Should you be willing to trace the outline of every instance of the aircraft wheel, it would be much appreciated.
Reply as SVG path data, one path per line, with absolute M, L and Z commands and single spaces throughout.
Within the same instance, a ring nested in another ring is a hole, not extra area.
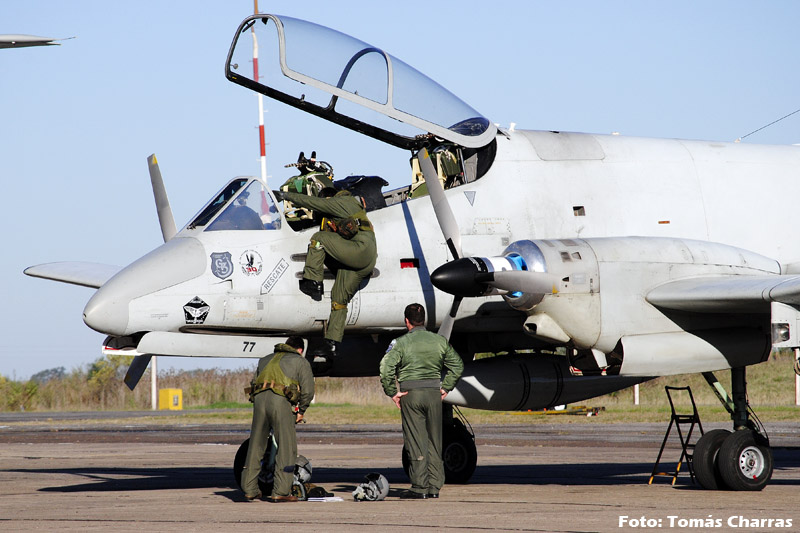
M 402 450 L 402 463 L 403 469 L 406 475 L 410 480 L 410 456 L 408 451 L 405 445 Z
M 273 442 L 271 438 L 262 461 L 262 469 L 259 475 L 258 480 L 259 489 L 264 496 L 271 495 L 273 484 L 273 476 L 271 468 L 269 464 L 269 459 Z M 245 466 L 249 444 L 249 437 L 240 446 L 234 458 L 233 471 L 234 477 L 238 488 L 242 490 L 242 473 Z
M 739 430 L 734 432 L 723 441 L 718 454 L 717 461 L 721 476 L 726 486 L 732 490 L 747 491 L 762 490 L 768 483 L 773 472 L 773 454 L 765 439 L 751 430 Z
M 694 449 L 692 463 L 694 473 L 697 480 L 703 488 L 710 490 L 715 490 L 725 488 L 724 482 L 719 471 L 717 460 L 719 450 L 723 442 L 732 432 L 722 429 L 715 429 L 704 434 L 697 442 Z
M 477 462 L 477 451 L 473 435 L 468 432 L 460 420 L 456 420 L 452 430 L 444 432 L 443 439 L 443 449 L 442 453 L 445 473 L 446 483 L 460 484 L 468 482 L 474 472 Z
M 445 483 L 458 484 L 467 483 L 474 472 L 477 462 L 477 451 L 473 437 L 459 422 L 454 430 L 445 432 L 443 436 L 443 446 L 442 455 L 445 473 Z M 408 450 L 404 447 L 402 451 L 402 464 L 406 475 L 410 477 L 410 458 Z

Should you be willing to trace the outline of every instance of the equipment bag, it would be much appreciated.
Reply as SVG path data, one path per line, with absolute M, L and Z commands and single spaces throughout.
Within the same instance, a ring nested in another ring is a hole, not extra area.
M 347 218 L 341 219 L 337 222 L 326 218 L 326 224 L 328 229 L 335 232 L 345 239 L 350 240 L 359 232 L 359 221 L 351 216 Z
M 298 403 L 300 399 L 300 387 L 298 382 L 285 375 L 280 367 L 280 361 L 285 354 L 284 352 L 278 352 L 268 363 L 251 384 L 251 386 L 245 388 L 245 393 L 249 395 L 250 402 L 253 402 L 254 396 L 268 389 L 272 390 L 278 394 L 284 395 L 290 403 L 294 405 Z

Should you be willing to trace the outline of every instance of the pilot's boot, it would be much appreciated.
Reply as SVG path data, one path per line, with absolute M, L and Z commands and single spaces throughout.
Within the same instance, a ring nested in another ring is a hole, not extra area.
M 322 343 L 313 348 L 309 348 L 308 358 L 311 364 L 315 376 L 323 376 L 328 375 L 333 367 L 333 363 L 337 353 L 339 342 L 324 338 Z
M 322 343 L 312 350 L 310 350 L 310 355 L 315 362 L 317 359 L 323 360 L 332 361 L 336 356 L 339 343 L 330 339 L 323 339 Z
M 299 282 L 299 287 L 300 291 L 309 296 L 316 301 L 321 301 L 322 299 L 324 288 L 323 283 L 319 281 L 310 280 L 303 277 Z
M 337 355 L 337 351 L 340 343 L 336 341 L 329 339 L 324 339 L 319 355 L 320 355 L 328 359 L 333 359 Z

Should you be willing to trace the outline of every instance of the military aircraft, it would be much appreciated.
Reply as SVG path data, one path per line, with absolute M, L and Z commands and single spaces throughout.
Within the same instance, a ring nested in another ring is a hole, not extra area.
M 151 356 L 261 357 L 288 334 L 305 336 L 316 373 L 334 376 L 372 376 L 391 339 L 403 333 L 402 310 L 411 301 L 425 304 L 430 327 L 447 336 L 467 362 L 463 378 L 447 399 L 452 405 L 491 410 L 529 410 L 577 402 L 665 375 L 704 373 L 731 369 L 732 397 L 721 396 L 732 417 L 734 431 L 712 430 L 697 441 L 692 466 L 703 487 L 760 491 L 770 480 L 774 463 L 765 430 L 750 410 L 746 396 L 746 367 L 766 360 L 773 346 L 799 347 L 797 307 L 800 303 L 800 246 L 789 235 L 795 198 L 800 194 L 800 147 L 639 138 L 498 127 L 438 84 L 384 51 L 336 31 L 298 19 L 260 13 L 244 20 L 237 30 L 224 67 L 229 81 L 408 152 L 410 160 L 409 185 L 371 196 L 369 208 L 379 247 L 377 267 L 349 304 L 346 336 L 334 360 L 315 358 L 330 310 L 329 293 L 318 303 L 298 291 L 309 236 L 315 231 L 306 220 L 288 216 L 264 182 L 254 177 L 237 177 L 225 185 L 179 232 L 175 226 L 155 158 L 150 159 L 151 176 L 165 243 L 124 268 L 84 263 L 54 263 L 26 268 L 27 275 L 98 288 L 83 310 L 86 325 L 108 335 L 105 349 L 136 355 L 128 375 L 129 387 L 136 384 Z M 449 481 L 468 481 L 477 460 L 473 436 L 457 418 L 445 420 L 445 461 Z M 262 220 L 258 227 L 238 225 L 232 213 L 244 204 Z M 247 72 L 252 31 L 260 44 L 260 74 Z M 474 361 L 476 353 L 500 354 Z
M 39 46 L 47 46 L 60 45 L 60 43 L 55 41 L 66 40 L 22 34 L 2 34 L 0 37 L 0 49 L 5 48 L 15 48 Z

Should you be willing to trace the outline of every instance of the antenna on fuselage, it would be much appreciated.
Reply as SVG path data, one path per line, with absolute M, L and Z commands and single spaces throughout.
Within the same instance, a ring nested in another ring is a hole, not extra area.
M 775 124 L 799 112 L 800 112 L 800 108 L 780 118 L 745 135 L 736 139 L 734 142 L 738 143 L 743 139 L 766 128 Z

